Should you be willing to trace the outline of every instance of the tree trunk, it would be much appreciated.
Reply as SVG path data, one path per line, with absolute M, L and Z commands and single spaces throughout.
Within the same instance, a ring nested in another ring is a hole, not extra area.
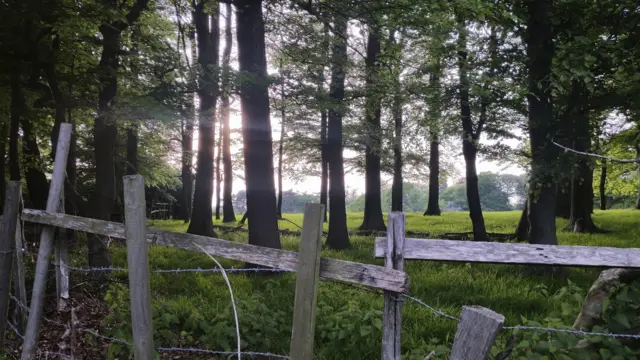
M 217 148 L 216 161 L 216 195 L 215 216 L 216 220 L 219 220 L 221 216 L 221 195 L 222 197 L 221 190 L 222 180 L 221 163 L 222 141 L 223 124 L 220 121 L 219 127 L 218 144 Z
M 529 233 L 530 229 L 528 217 L 528 206 L 529 202 L 526 200 L 515 232 L 515 236 L 517 240 L 523 242 L 527 242 L 529 238 Z
M 606 160 L 602 160 L 600 176 L 599 188 L 600 204 L 600 210 L 606 210 L 607 208 L 606 186 L 607 170 L 607 164 Z
M 36 136 L 31 121 L 26 118 L 26 116 L 22 116 L 21 121 L 23 133 L 23 158 L 25 165 L 25 175 L 29 197 L 32 206 L 37 209 L 45 210 L 48 194 L 48 181 L 43 170 L 41 154 L 38 145 Z
M 285 127 L 285 121 L 286 115 L 284 107 L 281 110 L 281 129 L 279 145 L 278 152 L 278 185 L 277 208 L 277 212 L 276 212 L 278 219 L 282 219 L 282 212 L 283 190 L 283 155 L 284 149 Z M 284 91 L 282 91 L 282 98 L 284 101 Z
M 402 170 L 403 166 L 402 149 L 403 114 L 403 102 L 402 89 L 400 75 L 400 69 L 396 69 L 397 72 L 395 82 L 395 95 L 393 101 L 392 109 L 394 121 L 395 130 L 394 145 L 393 149 L 394 155 L 394 171 L 392 187 L 392 200 L 391 211 L 403 211 L 403 177 Z M 395 43 L 395 30 L 392 30 L 390 43 Z M 402 55 L 402 50 L 400 50 L 400 58 Z
M 571 215 L 571 192 L 572 194 L 571 185 L 572 183 L 571 176 L 566 174 L 559 174 L 559 178 L 555 187 L 555 198 L 556 196 L 555 215 L 556 217 L 560 217 L 565 219 L 569 219 Z
M 24 114 L 25 106 L 25 102 L 20 83 L 20 76 L 16 70 L 11 76 L 11 94 L 12 92 L 11 105 L 10 132 L 9 137 L 9 158 L 10 180 L 17 181 L 21 181 L 20 161 L 18 147 L 19 137 L 20 119 Z
M 320 201 L 321 204 L 325 205 L 324 212 L 324 222 L 327 222 L 328 204 L 328 178 L 329 174 L 327 152 L 327 106 L 323 103 L 326 103 L 325 80 L 325 72 L 324 65 L 319 68 L 316 85 L 319 96 L 317 96 L 317 102 L 321 104 L 320 117 L 320 140 L 321 162 L 321 178 Z M 323 24 L 323 49 L 328 53 L 330 50 L 329 24 L 326 19 Z
M 531 170 L 531 179 L 528 220 L 530 225 L 529 242 L 533 244 L 550 244 L 557 245 L 556 230 L 554 211 L 555 205 L 554 172 L 557 155 L 556 147 L 549 142 L 555 130 L 551 99 L 551 68 L 554 51 L 552 27 L 550 16 L 550 10 L 552 6 L 552 0 L 535 1 L 531 0 L 527 4 L 528 14 L 526 39 L 528 63 L 528 87 L 529 119 L 528 123 L 532 155 Z
M 636 160 L 637 174 L 639 179 L 640 177 L 640 127 L 637 135 L 635 144 L 636 150 Z M 640 210 L 640 182 L 638 185 L 638 191 L 637 198 L 635 206 L 635 209 Z
M 380 154 L 381 150 L 381 104 L 379 90 L 377 87 L 379 84 L 379 58 L 381 45 L 380 32 L 380 28 L 376 25 L 371 25 L 368 37 L 367 50 L 367 57 L 365 61 L 367 77 L 366 78 L 366 132 L 367 136 L 366 143 L 365 166 L 365 194 L 364 217 L 363 222 L 359 228 L 361 230 L 385 231 L 386 227 L 383 220 L 381 200 L 381 180 L 380 176 L 381 164 Z
M 138 0 L 132 5 L 125 18 L 111 23 L 102 24 L 99 29 L 102 36 L 102 51 L 98 69 L 100 84 L 98 99 L 98 109 L 97 116 L 94 122 L 93 131 L 95 162 L 95 190 L 91 196 L 89 209 L 91 217 L 102 220 L 109 220 L 116 204 L 115 151 L 117 140 L 117 121 L 113 108 L 117 97 L 118 83 L 119 55 L 121 51 L 121 34 L 132 24 L 136 22 L 147 5 L 148 0 Z M 101 236 L 88 236 L 88 263 L 90 267 L 108 267 L 112 264 L 109 251 Z M 106 275 L 98 272 L 96 279 L 100 284 L 106 283 Z
M 343 154 L 342 121 L 344 112 L 345 74 L 344 66 L 347 62 L 346 42 L 347 36 L 347 21 L 338 16 L 334 16 L 334 32 L 331 59 L 331 76 L 329 98 L 332 105 L 328 112 L 327 155 L 330 182 L 329 187 L 329 229 L 326 244 L 331 249 L 345 249 L 351 247 L 347 229 Z
M 126 156 L 127 160 L 126 169 L 126 175 L 134 175 L 138 173 L 138 137 L 137 124 L 131 124 L 127 129 L 127 151 Z
M 239 67 L 240 72 L 247 74 L 252 81 L 243 83 L 240 92 L 242 115 L 247 202 L 247 211 L 251 213 L 252 217 L 249 223 L 249 244 L 275 248 L 281 248 L 277 219 L 272 148 L 273 144 L 271 131 L 269 93 L 268 94 L 264 20 L 262 12 L 262 0 L 241 0 L 236 2 L 237 20 L 237 32 Z
M 429 128 L 430 143 L 429 166 L 429 190 L 428 205 L 424 215 L 435 216 L 440 216 L 441 212 L 439 205 L 439 177 L 440 173 L 439 168 L 439 140 L 440 132 L 439 125 L 441 113 L 440 108 L 441 104 L 440 87 L 441 68 L 438 61 L 438 65 L 430 76 L 429 81 L 430 92 L 429 107 Z
M 458 49 L 458 59 L 460 83 L 460 110 L 462 127 L 463 145 L 463 153 L 465 161 L 466 177 L 466 192 L 471 221 L 472 221 L 474 238 L 475 241 L 489 241 L 487 234 L 481 206 L 478 184 L 478 179 L 476 167 L 477 148 L 480 132 L 480 127 L 474 132 L 469 99 L 469 88 L 467 56 L 467 31 L 464 19 L 458 15 L 459 28 Z M 483 101 L 483 114 L 480 115 L 486 117 L 486 107 Z M 482 118 L 480 121 L 485 122 Z
M 6 184 L 6 159 L 7 151 L 6 153 L 8 134 L 8 128 L 7 124 L 4 120 L 0 126 L 0 213 L 3 213 L 3 208 L 5 196 Z
M 181 211 L 180 215 L 184 223 L 188 223 L 191 219 L 193 204 L 193 187 L 194 183 L 193 166 L 193 143 L 194 125 L 196 122 L 196 110 L 195 105 L 196 94 L 194 93 L 189 95 L 188 107 L 189 107 L 182 126 L 181 157 L 181 175 L 182 183 L 181 206 L 180 204 Z M 194 63 L 198 56 L 196 45 L 195 36 L 195 30 L 189 30 L 188 35 L 191 48 L 191 59 Z M 197 80 L 195 68 L 196 68 L 193 62 L 190 74 L 190 80 L 194 89 L 197 89 Z M 195 28 L 195 12 L 192 21 Z M 187 58 L 186 52 L 184 57 Z
M 222 59 L 223 64 L 222 77 L 222 134 L 223 147 L 222 148 L 224 180 L 223 207 L 223 222 L 235 222 L 236 220 L 232 202 L 232 194 L 233 174 L 230 145 L 230 83 L 230 57 L 233 44 L 232 27 L 231 29 L 232 9 L 231 4 L 225 4 L 227 18 L 225 28 L 225 46 Z
M 198 61 L 202 74 L 198 83 L 198 93 L 200 100 L 198 136 L 197 168 L 196 172 L 192 214 L 187 233 L 211 237 L 217 237 L 213 227 L 213 220 L 212 205 L 214 185 L 214 170 L 215 116 L 218 85 L 217 73 L 215 69 L 218 65 L 218 58 L 219 36 L 218 32 L 219 16 L 215 7 L 215 13 L 209 18 L 205 9 L 205 2 L 201 1 L 196 5 L 195 14 L 195 24 L 198 47 Z

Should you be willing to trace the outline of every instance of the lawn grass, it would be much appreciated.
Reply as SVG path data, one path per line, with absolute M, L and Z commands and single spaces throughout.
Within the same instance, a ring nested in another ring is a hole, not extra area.
M 507 324 L 518 325 L 522 316 L 540 320 L 559 307 L 545 293 L 544 288 L 551 294 L 569 281 L 587 289 L 601 269 L 567 269 L 560 277 L 523 275 L 522 266 L 502 265 L 477 265 L 473 271 L 469 264 L 408 261 L 405 267 L 410 279 L 409 294 L 445 312 L 456 315 L 462 305 L 482 305 L 506 316 Z M 188 345 L 219 350 L 235 350 L 235 329 L 228 291 L 221 274 L 212 273 L 152 274 L 152 285 L 156 346 L 179 346 Z M 368 290 L 332 282 L 322 282 L 319 289 L 316 342 L 316 359 L 379 359 L 381 339 L 380 323 L 383 297 Z M 264 276 L 233 274 L 231 282 L 238 307 L 244 350 L 288 354 L 295 282 L 294 274 Z M 409 359 L 423 359 L 437 343 L 450 343 L 455 331 L 455 322 L 435 314 L 408 300 L 403 310 L 403 351 Z M 599 234 L 574 234 L 558 231 L 559 244 L 625 247 L 640 247 L 640 217 L 638 211 L 626 210 L 595 211 L 594 222 L 610 232 Z M 470 231 L 471 223 L 467 213 L 445 213 L 439 217 L 425 217 L 418 213 L 407 213 L 407 230 L 427 232 L 435 236 L 440 233 Z M 203 254 L 152 245 L 150 252 L 151 269 L 212 268 L 215 264 Z M 353 248 L 346 251 L 334 251 L 323 248 L 323 256 L 374 264 L 382 264 L 381 260 L 373 258 L 373 237 L 353 236 L 351 240 Z M 485 213 L 488 232 L 513 232 L 520 215 L 516 211 Z M 126 289 L 114 287 L 109 296 L 115 310 L 111 322 L 128 322 L 128 308 L 126 302 Z M 186 231 L 186 225 L 179 221 L 154 221 L 152 226 L 173 231 Z M 126 250 L 115 246 L 112 252 L 115 266 L 126 266 Z M 297 250 L 298 237 L 282 236 L 283 249 Z M 362 213 L 349 213 L 348 226 L 355 230 L 362 220 Z M 233 241 L 246 242 L 246 233 L 226 233 L 223 238 Z M 302 224 L 302 214 L 286 214 L 286 218 L 297 224 Z M 297 230 L 296 225 L 281 220 L 280 225 L 283 229 Z M 237 261 L 221 260 L 225 267 L 242 266 Z M 566 225 L 566 221 L 558 218 L 557 225 L 560 230 Z

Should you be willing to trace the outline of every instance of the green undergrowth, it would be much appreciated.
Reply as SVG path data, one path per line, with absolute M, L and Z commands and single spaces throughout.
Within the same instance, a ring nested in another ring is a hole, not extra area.
M 409 294 L 447 313 L 457 316 L 462 305 L 478 305 L 487 307 L 505 316 L 507 325 L 542 322 L 555 325 L 571 325 L 570 318 L 580 306 L 575 303 L 569 315 L 549 323 L 551 314 L 567 312 L 566 306 L 556 295 L 565 293 L 569 283 L 573 288 L 587 289 L 602 269 L 584 269 L 570 268 L 555 276 L 525 275 L 521 266 L 501 265 L 477 265 L 436 262 L 407 261 L 406 270 L 410 279 Z M 234 351 L 236 344 L 235 326 L 228 289 L 220 273 L 189 273 L 152 274 L 151 283 L 156 346 L 185 346 L 216 350 Z M 382 295 L 377 291 L 331 282 L 322 282 L 319 287 L 317 310 L 316 359 L 380 359 Z M 239 314 L 243 350 L 285 354 L 289 352 L 295 281 L 295 274 L 261 275 L 238 273 L 229 275 Z M 454 321 L 439 316 L 406 298 L 403 310 L 403 352 L 407 359 L 423 359 L 432 351 L 445 356 L 455 333 L 456 325 Z M 636 210 L 611 210 L 594 214 L 595 223 L 609 232 L 593 235 L 558 232 L 560 244 L 625 247 L 640 247 L 640 216 Z M 152 269 L 214 268 L 214 264 L 205 254 L 152 245 L 150 249 L 150 265 Z M 468 232 L 472 227 L 467 213 L 445 213 L 439 217 L 425 217 L 418 213 L 409 213 L 407 217 L 407 230 L 428 232 L 434 236 L 446 232 Z M 127 287 L 116 282 L 105 296 L 113 310 L 105 324 L 116 325 L 109 335 L 130 339 L 130 326 L 122 326 L 130 321 Z M 373 237 L 352 236 L 353 249 L 345 251 L 334 251 L 323 248 L 322 256 L 381 265 L 381 260 L 373 259 Z M 513 232 L 519 218 L 520 212 L 485 213 L 487 230 L 491 232 Z M 525 334 L 518 334 L 518 358 L 537 358 L 527 356 L 524 347 L 538 341 Z M 178 221 L 154 221 L 152 226 L 173 231 L 185 231 L 187 226 Z M 126 266 L 125 247 L 112 247 L 114 266 Z M 293 236 L 282 236 L 283 249 L 297 250 L 299 238 Z M 362 218 L 362 213 L 350 213 L 348 217 L 349 228 L 356 229 Z M 246 242 L 246 233 L 223 234 L 226 240 Z M 498 340 L 495 352 L 506 346 L 509 333 L 504 333 Z M 302 214 L 292 214 L 285 217 L 296 224 L 302 224 Z M 219 258 L 224 267 L 241 267 L 240 263 Z M 110 349 L 114 357 L 126 350 L 114 343 Z M 281 220 L 280 228 L 297 230 L 293 224 Z M 567 221 L 558 219 L 558 229 L 562 228 Z M 126 274 L 114 274 L 126 283 Z

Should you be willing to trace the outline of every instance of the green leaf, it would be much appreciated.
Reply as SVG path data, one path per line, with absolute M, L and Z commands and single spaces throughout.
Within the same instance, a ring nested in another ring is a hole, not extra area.
M 624 313 L 618 312 L 617 314 L 616 312 L 615 318 L 616 322 L 617 322 L 625 327 L 625 328 L 630 329 L 631 327 L 629 320 L 626 314 Z

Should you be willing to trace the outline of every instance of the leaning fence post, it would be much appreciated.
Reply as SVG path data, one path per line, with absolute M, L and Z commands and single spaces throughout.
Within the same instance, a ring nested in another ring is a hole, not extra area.
M 401 356 L 401 339 L 402 303 L 399 294 L 391 291 L 384 291 L 383 325 L 382 354 L 382 360 L 400 360 Z M 405 227 L 405 214 L 401 212 L 389 212 L 387 231 L 387 245 L 385 253 L 385 267 L 403 271 L 404 269 L 404 249 Z
M 125 227 L 125 232 L 127 247 L 128 272 L 129 278 L 133 339 L 135 360 L 152 360 L 154 356 L 150 285 L 150 278 L 148 254 L 149 249 L 146 240 L 146 211 L 144 181 L 143 177 L 139 175 L 124 176 Z
M 459 324 L 454 339 L 450 360 L 487 360 L 492 346 L 498 333 L 501 329 L 505 319 L 503 315 L 497 313 L 487 308 L 474 306 L 466 306 L 462 308 Z
M 68 249 L 66 235 L 66 229 L 58 228 L 55 244 L 55 258 L 56 280 L 56 296 L 58 311 L 61 311 L 65 309 L 70 296 L 69 293 L 69 280 L 68 257 Z M 59 209 L 60 214 L 65 212 L 64 186 L 61 193 Z
M 20 198 L 20 181 L 12 181 L 7 184 L 4 205 L 4 211 L 0 236 L 0 348 L 4 347 L 5 332 L 8 314 L 9 302 L 11 287 L 11 282 L 12 268 L 15 248 L 14 243 L 16 224 L 18 218 L 18 214 Z
M 19 305 L 15 307 L 14 315 L 14 319 L 17 328 L 20 332 L 24 332 L 27 322 L 28 314 L 22 306 L 26 306 L 27 304 L 26 284 L 25 277 L 25 271 L 23 259 L 23 250 L 24 246 L 23 241 L 23 230 L 19 216 L 16 220 L 15 243 L 15 250 L 16 248 L 14 259 L 15 263 L 14 280 L 14 290 L 16 298 L 20 301 Z
M 321 246 L 324 217 L 324 205 L 308 203 L 305 207 L 296 276 L 296 286 L 290 354 L 291 360 L 312 360 L 315 329 L 317 290 L 319 279 Z
M 29 315 L 21 357 L 22 360 L 30 360 L 34 359 L 36 354 L 39 335 L 39 330 L 44 304 L 49 265 L 49 259 L 53 248 L 54 232 L 54 228 L 50 226 L 45 226 L 42 230 L 41 235 L 30 307 Z M 56 212 L 59 206 L 61 194 L 64 184 L 66 165 L 69 150 L 72 128 L 71 124 L 63 123 L 60 127 L 53 172 L 46 207 L 46 211 L 51 212 Z

